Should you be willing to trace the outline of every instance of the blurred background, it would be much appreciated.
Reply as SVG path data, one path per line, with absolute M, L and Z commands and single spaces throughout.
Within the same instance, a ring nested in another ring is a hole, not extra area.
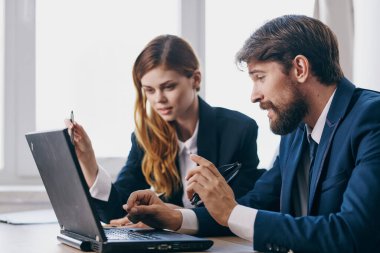
M 258 148 L 261 167 L 269 169 L 280 139 L 270 132 L 266 113 L 250 102 L 251 84 L 247 72 L 239 70 L 235 65 L 234 56 L 252 32 L 266 21 L 283 14 L 302 14 L 318 18 L 330 26 L 338 37 L 342 65 L 346 76 L 359 87 L 380 90 L 380 83 L 377 79 L 380 55 L 379 41 L 380 1 L 374 0 L 170 0 L 140 0 L 136 1 L 114 0 L 0 0 L 0 186 L 0 199 L 9 197 L 14 191 L 41 192 L 43 188 L 24 136 L 26 132 L 63 128 L 63 119 L 68 118 L 71 110 L 75 111 L 75 120 L 84 125 L 92 140 L 95 151 L 100 163 L 114 175 L 125 161 L 130 148 L 130 136 L 134 129 L 133 108 L 135 97 L 131 73 L 133 62 L 146 43 L 156 36 L 162 34 L 174 34 L 182 36 L 190 42 L 201 60 L 203 79 L 200 94 L 212 106 L 222 106 L 243 112 L 256 120 L 259 126 Z

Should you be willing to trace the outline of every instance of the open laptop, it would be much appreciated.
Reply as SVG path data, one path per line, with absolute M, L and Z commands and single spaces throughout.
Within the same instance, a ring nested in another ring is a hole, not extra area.
M 25 135 L 45 187 L 57 218 L 60 226 L 60 234 L 57 238 L 62 242 L 85 251 L 108 252 L 137 252 L 141 251 L 145 252 L 154 251 L 199 251 L 208 249 L 213 245 L 213 241 L 206 239 L 177 233 L 164 230 L 146 229 L 108 228 L 103 228 L 101 224 L 93 203 L 72 143 L 67 128 L 67 129 L 42 132 L 29 133 Z

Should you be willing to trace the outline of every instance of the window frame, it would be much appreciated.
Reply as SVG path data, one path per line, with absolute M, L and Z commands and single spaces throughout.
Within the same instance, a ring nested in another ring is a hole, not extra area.
M 34 129 L 35 123 L 35 94 L 34 90 L 35 84 L 35 65 L 34 61 L 35 57 L 35 1 L 17 1 L 5 0 L 4 7 L 4 36 L 5 40 L 4 45 L 4 167 L 0 172 L 0 184 L 4 185 L 15 184 L 30 184 L 40 182 L 39 176 L 29 176 L 34 173 L 32 167 L 26 174 L 26 169 L 22 169 L 35 163 L 31 160 L 31 154 L 27 153 L 27 147 L 24 135 L 29 129 Z

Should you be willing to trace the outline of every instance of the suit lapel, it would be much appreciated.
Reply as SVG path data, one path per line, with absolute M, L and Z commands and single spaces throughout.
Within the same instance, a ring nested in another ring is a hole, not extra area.
M 346 112 L 350 102 L 353 94 L 355 90 L 355 86 L 346 79 L 344 78 L 338 85 L 330 108 L 327 117 L 326 121 L 316 155 L 313 167 L 313 171 L 310 186 L 308 209 L 310 213 L 313 203 L 320 177 L 322 171 L 332 143 L 334 135 L 340 123 Z
M 281 195 L 280 208 L 281 212 L 286 213 L 292 213 L 293 209 L 292 196 L 294 188 L 296 177 L 296 172 L 300 162 L 307 140 L 307 138 L 304 129 L 304 124 L 301 124 L 298 128 L 292 143 L 289 154 L 285 163 L 285 167 L 282 171 L 283 185 L 282 183 Z
M 212 107 L 200 98 L 199 99 L 199 121 L 198 136 L 197 141 L 198 155 L 204 157 L 208 160 L 215 164 L 215 166 L 219 166 L 218 161 L 217 151 L 218 153 L 217 129 L 216 114 Z

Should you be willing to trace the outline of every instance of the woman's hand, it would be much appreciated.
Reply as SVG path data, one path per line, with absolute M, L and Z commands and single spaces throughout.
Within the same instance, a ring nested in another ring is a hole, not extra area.
M 91 188 L 95 181 L 98 171 L 98 167 L 95 156 L 90 139 L 82 126 L 76 122 L 72 122 L 66 118 L 65 124 L 68 129 L 71 136 L 73 135 L 75 150 L 85 178 L 88 185 Z
M 120 226 L 132 228 L 152 228 L 147 225 L 141 222 L 135 223 L 131 222 L 128 218 L 127 216 L 124 217 L 119 219 L 115 219 L 111 220 L 109 225 L 116 227 L 120 227 Z

